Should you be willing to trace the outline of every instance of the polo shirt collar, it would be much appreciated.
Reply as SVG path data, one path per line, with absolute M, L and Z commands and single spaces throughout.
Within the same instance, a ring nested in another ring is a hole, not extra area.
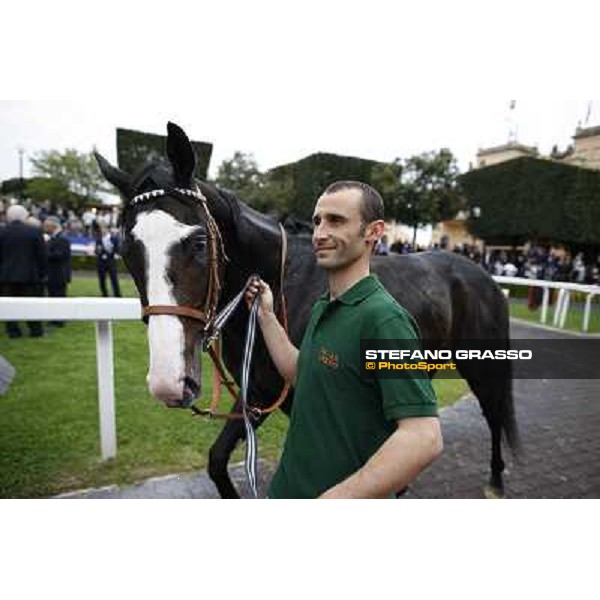
M 355 305 L 359 303 L 374 292 L 379 289 L 381 284 L 375 275 L 371 274 L 360 280 L 335 300 L 347 305 Z M 329 301 L 329 292 L 325 292 L 320 298 L 320 300 Z

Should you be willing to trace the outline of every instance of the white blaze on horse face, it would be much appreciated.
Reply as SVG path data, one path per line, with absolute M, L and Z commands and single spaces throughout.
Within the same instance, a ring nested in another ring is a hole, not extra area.
M 167 275 L 170 262 L 170 252 L 173 246 L 199 228 L 178 222 L 174 217 L 163 211 L 154 211 L 140 214 L 132 231 L 133 237 L 144 245 L 146 260 L 146 289 L 149 305 L 176 305 L 172 284 Z M 150 353 L 150 363 L 147 381 L 151 394 L 164 401 L 181 399 L 183 395 L 185 373 L 184 344 L 185 340 L 183 326 L 178 317 L 169 315 L 150 316 L 148 327 L 148 334 Z

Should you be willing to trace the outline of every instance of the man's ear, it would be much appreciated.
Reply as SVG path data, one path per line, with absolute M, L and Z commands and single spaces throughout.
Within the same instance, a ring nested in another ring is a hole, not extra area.
M 366 244 L 367 243 L 371 242 L 376 243 L 384 235 L 385 229 L 385 222 L 382 220 L 378 220 L 373 222 L 368 225 L 365 237 Z

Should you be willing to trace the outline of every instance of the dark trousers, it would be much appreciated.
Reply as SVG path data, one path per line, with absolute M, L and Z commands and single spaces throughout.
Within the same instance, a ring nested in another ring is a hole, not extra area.
M 48 282 L 47 288 L 48 292 L 48 297 L 66 297 L 67 283 L 52 283 Z M 60 327 L 64 327 L 64 321 L 50 321 L 49 323 L 55 326 Z
M 114 297 L 121 297 L 116 265 L 114 261 L 98 261 L 97 268 L 100 288 L 103 296 L 108 298 L 108 293 L 106 283 L 106 276 L 109 275 Z
M 8 296 L 17 297 L 38 297 L 43 296 L 43 288 L 41 284 L 21 283 L 6 283 L 2 285 L 2 295 L 8 297 Z M 5 324 L 7 335 L 11 338 L 17 338 L 23 336 L 18 322 L 14 321 L 7 321 Z M 43 329 L 42 322 L 38 321 L 28 321 L 27 324 L 29 331 L 31 337 L 41 337 L 43 334 Z

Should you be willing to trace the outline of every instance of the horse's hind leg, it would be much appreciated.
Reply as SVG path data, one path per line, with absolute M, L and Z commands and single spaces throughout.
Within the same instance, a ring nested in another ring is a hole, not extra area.
M 503 498 L 505 493 L 504 488 L 503 473 L 505 469 L 505 464 L 502 458 L 502 447 L 501 443 L 502 437 L 502 430 L 496 419 L 487 415 L 484 410 L 484 417 L 485 417 L 491 432 L 491 448 L 492 454 L 490 466 L 491 466 L 491 475 L 489 483 L 484 489 L 485 496 L 490 499 L 499 498 Z
M 482 379 L 467 366 L 458 364 L 459 370 L 467 381 L 478 400 L 491 434 L 491 475 L 489 483 L 484 489 L 484 493 L 487 498 L 504 498 L 504 487 L 503 474 L 505 466 L 502 456 L 502 441 L 503 421 L 502 408 L 508 400 L 503 397 L 505 390 L 504 382 L 492 379 Z

